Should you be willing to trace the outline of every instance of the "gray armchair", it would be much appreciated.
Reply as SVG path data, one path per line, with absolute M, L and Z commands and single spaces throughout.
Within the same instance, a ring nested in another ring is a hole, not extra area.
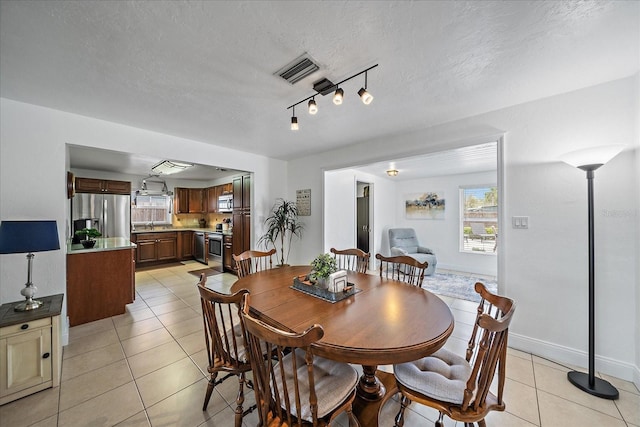
M 392 256 L 405 255 L 411 256 L 420 262 L 428 261 L 428 266 L 425 271 L 425 275 L 432 275 L 435 273 L 437 261 L 435 254 L 431 249 L 421 246 L 420 247 L 414 228 L 394 228 L 388 230 L 389 236 L 390 251 Z

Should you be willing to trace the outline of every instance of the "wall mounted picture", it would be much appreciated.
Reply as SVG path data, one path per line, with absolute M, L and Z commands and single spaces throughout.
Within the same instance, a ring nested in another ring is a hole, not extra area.
M 404 195 L 405 205 L 405 218 L 410 219 L 443 220 L 445 211 L 445 200 L 443 191 L 431 191 L 433 192 L 413 193 Z

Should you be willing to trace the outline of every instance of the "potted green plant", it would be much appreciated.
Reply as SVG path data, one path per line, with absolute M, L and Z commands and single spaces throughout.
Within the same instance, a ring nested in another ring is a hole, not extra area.
M 83 228 L 83 229 L 76 231 L 75 234 L 80 237 L 85 237 L 81 241 L 82 245 L 86 248 L 92 248 L 95 244 L 95 238 L 103 235 L 95 228 Z
M 294 236 L 300 238 L 302 237 L 304 226 L 298 219 L 298 210 L 295 202 L 282 199 L 278 199 L 274 205 L 270 215 L 266 218 L 264 223 L 266 228 L 265 234 L 259 239 L 258 243 L 264 244 L 267 249 L 270 243 L 277 251 L 280 262 L 280 266 L 286 265 L 291 247 L 291 243 Z
M 311 262 L 312 270 L 310 276 L 316 280 L 316 285 L 322 288 L 327 288 L 327 280 L 329 276 L 337 271 L 337 264 L 335 259 L 332 255 L 324 253 L 319 255 Z

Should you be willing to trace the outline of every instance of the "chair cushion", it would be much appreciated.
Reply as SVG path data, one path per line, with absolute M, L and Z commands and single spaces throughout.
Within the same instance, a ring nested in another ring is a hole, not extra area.
M 358 375 L 355 369 L 349 365 L 314 356 L 314 374 L 315 388 L 318 400 L 318 418 L 323 417 L 339 406 L 354 389 L 358 381 Z M 286 365 L 285 372 L 290 402 L 295 402 L 295 392 L 293 386 L 293 376 L 291 372 L 291 358 L 296 357 L 298 381 L 300 390 L 302 413 L 299 417 L 296 413 L 292 414 L 304 420 L 311 422 L 312 418 L 309 402 L 309 383 L 304 351 L 299 348 L 285 357 L 282 363 Z M 280 366 L 278 365 L 274 368 L 275 376 L 283 403 L 284 397 L 281 379 Z M 295 411 L 295 404 L 291 410 Z
M 394 365 L 394 374 L 398 382 L 404 386 L 434 399 L 457 404 L 462 404 L 466 383 L 471 373 L 471 367 L 465 359 L 446 349 L 441 349 L 432 355 L 412 362 Z

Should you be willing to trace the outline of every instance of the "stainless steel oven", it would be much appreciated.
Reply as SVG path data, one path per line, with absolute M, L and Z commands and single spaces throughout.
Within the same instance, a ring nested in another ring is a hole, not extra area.
M 208 233 L 209 245 L 209 258 L 211 258 L 220 261 L 222 260 L 223 252 L 223 240 L 222 233 Z

